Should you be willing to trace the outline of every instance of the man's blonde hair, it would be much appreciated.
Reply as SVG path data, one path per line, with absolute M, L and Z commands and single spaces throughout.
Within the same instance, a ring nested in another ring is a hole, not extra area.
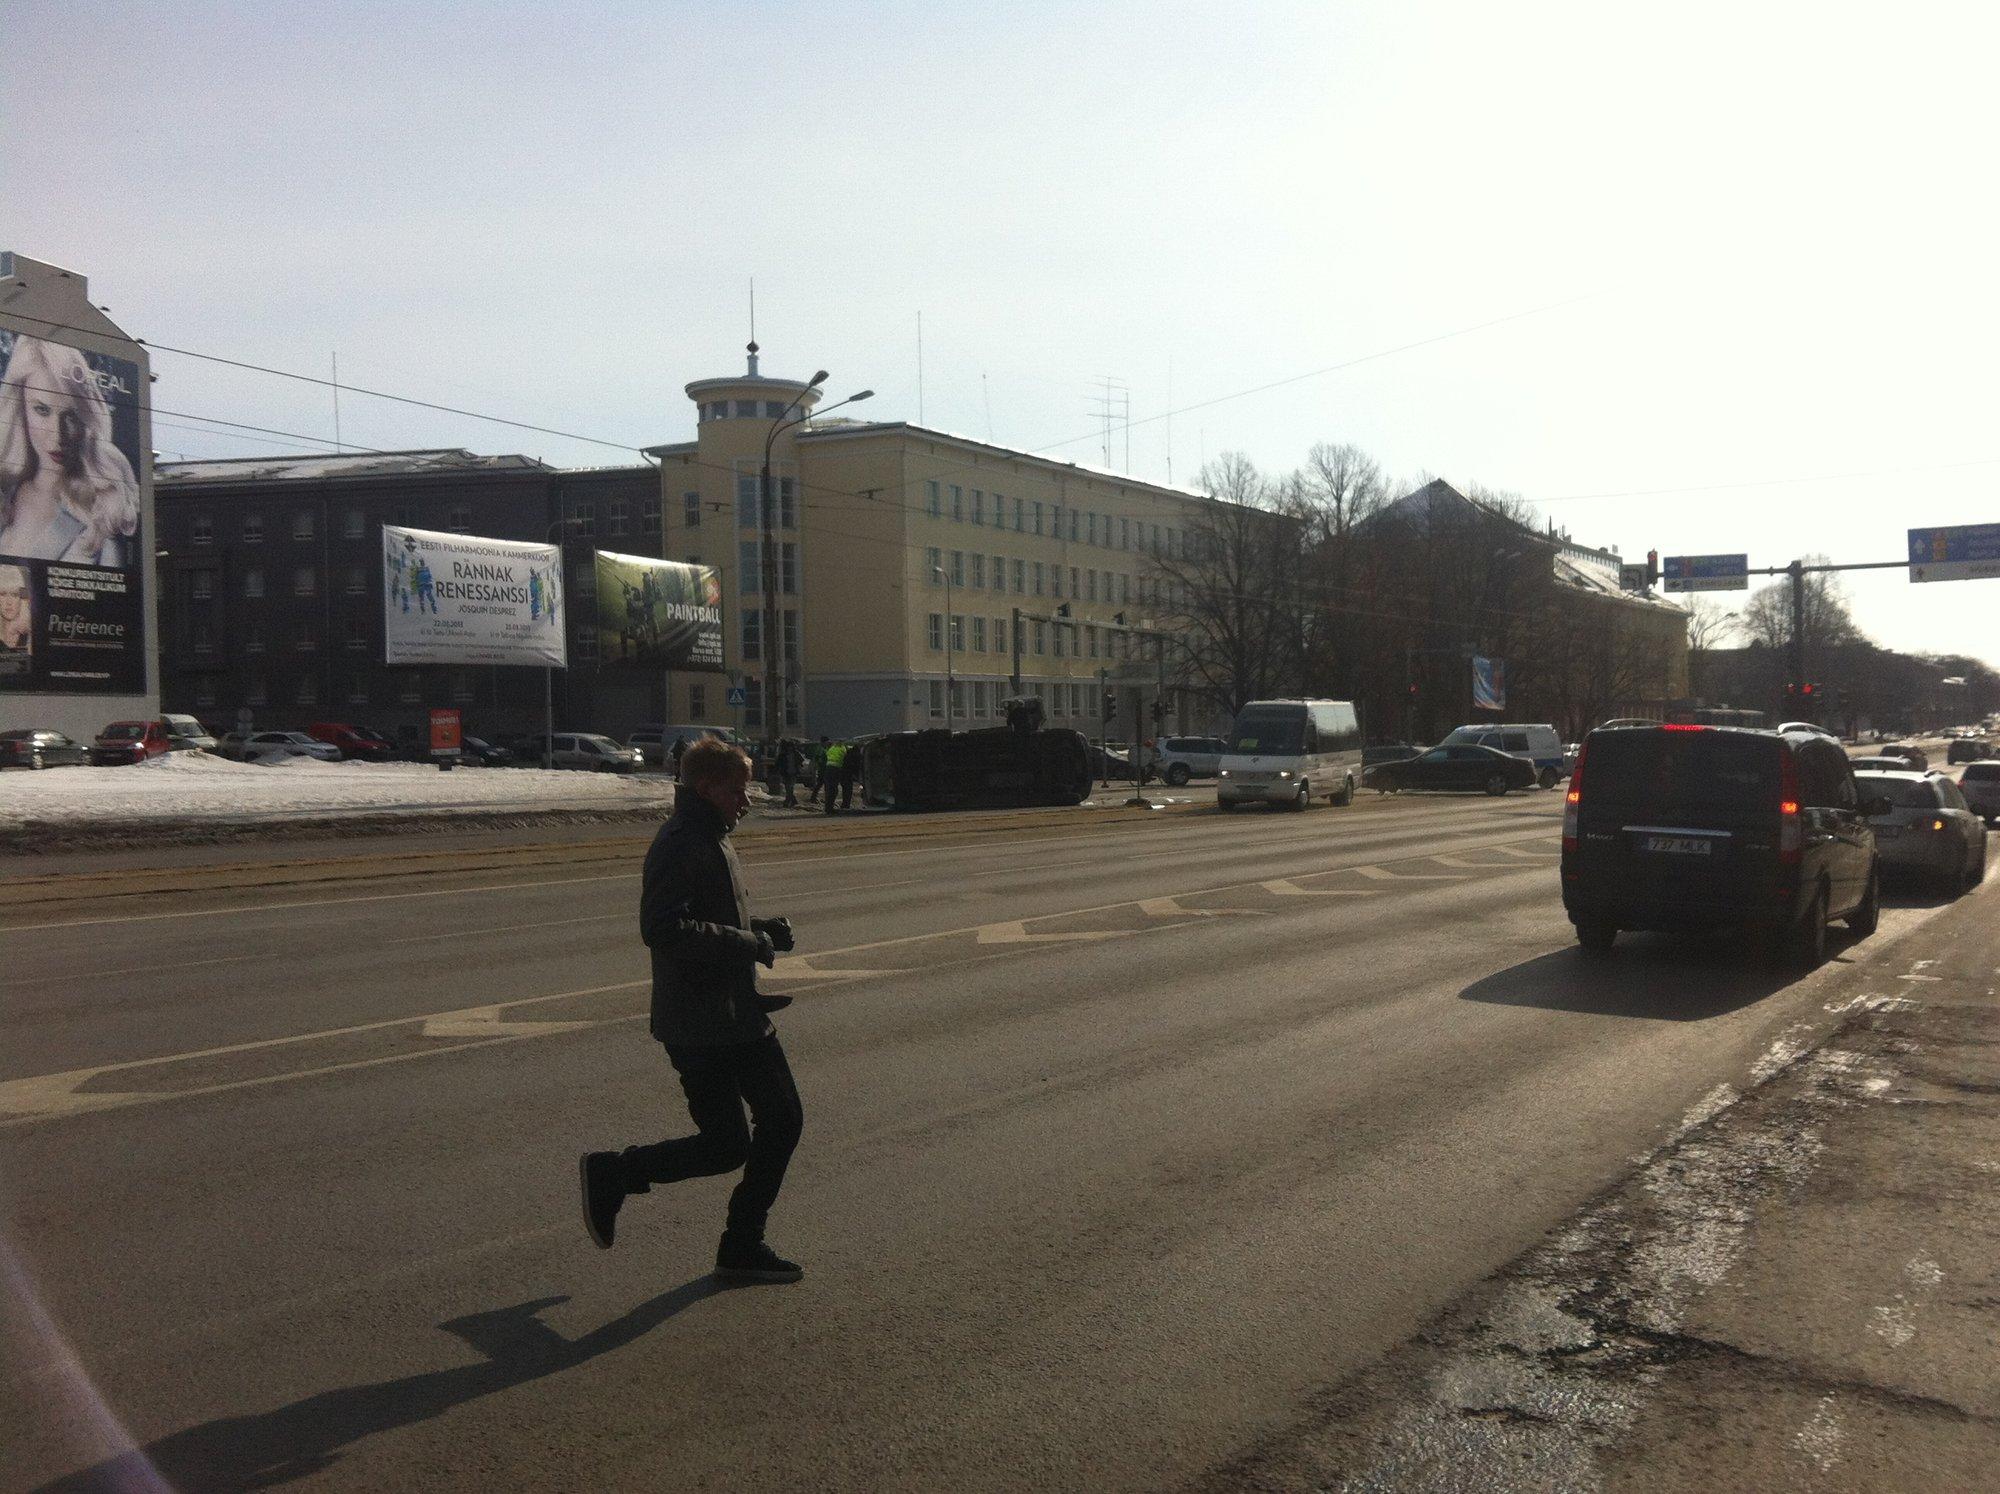
M 747 754 L 735 745 L 714 737 L 704 737 L 688 746 L 682 754 L 679 770 L 680 781 L 690 787 L 742 778 L 747 780 L 751 772 L 751 763 Z

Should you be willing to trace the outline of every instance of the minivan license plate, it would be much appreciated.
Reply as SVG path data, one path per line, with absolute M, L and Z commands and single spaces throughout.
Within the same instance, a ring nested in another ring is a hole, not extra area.
M 1648 835 L 1643 846 L 1646 851 L 1674 854 L 1708 856 L 1711 852 L 1712 842 L 1706 838 L 1682 836 Z

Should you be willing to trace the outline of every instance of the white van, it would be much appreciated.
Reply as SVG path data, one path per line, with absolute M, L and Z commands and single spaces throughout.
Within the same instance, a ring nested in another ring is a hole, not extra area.
M 1449 733 L 1439 745 L 1477 745 L 1490 747 L 1533 762 L 1538 770 L 1537 779 L 1543 789 L 1551 788 L 1570 771 L 1563 742 L 1554 727 L 1548 724 L 1501 724 L 1462 725 Z
M 1315 794 L 1340 804 L 1351 804 L 1361 770 L 1362 738 L 1355 707 L 1348 701 L 1290 699 L 1248 702 L 1239 713 L 1219 763 L 1217 803 L 1224 810 L 1254 801 L 1302 810 Z

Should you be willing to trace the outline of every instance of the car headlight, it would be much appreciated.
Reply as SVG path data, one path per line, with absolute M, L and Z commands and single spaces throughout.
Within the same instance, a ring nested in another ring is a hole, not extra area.
M 1228 778 L 1230 775 L 1229 770 L 1225 769 L 1220 769 L 1218 775 L 1221 778 Z
M 1289 780 L 1293 775 L 1287 770 L 1280 770 L 1277 776 L 1281 779 Z

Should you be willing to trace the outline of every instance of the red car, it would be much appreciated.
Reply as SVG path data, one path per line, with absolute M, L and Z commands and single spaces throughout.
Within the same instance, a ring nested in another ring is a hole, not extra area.
M 101 766 L 128 765 L 166 754 L 173 749 L 165 722 L 156 719 L 117 721 L 109 724 L 98 734 L 90 749 L 90 763 Z
M 344 759 L 371 761 L 389 761 L 395 756 L 394 744 L 367 728 L 336 722 L 320 722 L 307 725 L 306 734 L 316 740 L 336 746 Z

